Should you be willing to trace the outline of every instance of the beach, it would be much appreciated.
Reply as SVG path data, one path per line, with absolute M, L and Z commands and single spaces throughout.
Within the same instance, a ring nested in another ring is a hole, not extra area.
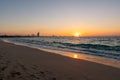
M 59 55 L 60 54 L 55 54 L 51 52 L 44 51 L 37 49 L 32 48 L 20 45 L 15 45 L 11 43 L 7 43 L 0 40 L 0 80 L 120 80 L 120 68 L 115 68 L 113 67 L 100 64 L 84 60 L 80 60 L 67 57 Z

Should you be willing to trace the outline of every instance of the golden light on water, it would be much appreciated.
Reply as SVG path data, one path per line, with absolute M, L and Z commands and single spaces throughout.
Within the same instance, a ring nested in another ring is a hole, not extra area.
M 74 54 L 74 58 L 78 58 L 78 55 L 76 54 Z

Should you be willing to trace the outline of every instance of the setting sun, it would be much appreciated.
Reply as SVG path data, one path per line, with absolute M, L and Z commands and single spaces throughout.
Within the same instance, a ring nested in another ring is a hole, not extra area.
M 75 35 L 73 36 L 78 37 L 82 35 L 78 32 L 77 32 L 73 34 Z

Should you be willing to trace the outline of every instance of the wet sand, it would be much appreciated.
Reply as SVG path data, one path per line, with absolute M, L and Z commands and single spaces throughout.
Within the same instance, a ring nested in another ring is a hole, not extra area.
M 56 54 L 53 53 L 40 50 L 31 48 L 25 46 L 15 45 L 10 43 L 6 43 L 2 41 L 0 41 L 0 80 L 120 80 L 120 69 L 96 63 L 83 60 L 80 60 L 74 59 Z

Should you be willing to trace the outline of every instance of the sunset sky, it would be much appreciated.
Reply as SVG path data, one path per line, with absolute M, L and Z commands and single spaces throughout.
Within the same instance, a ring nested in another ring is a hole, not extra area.
M 115 35 L 120 36 L 120 0 L 0 0 L 0 34 L 19 35 L 35 34 L 40 31 L 41 35 L 45 35 L 50 36 L 50 35 L 67 36 L 72 36 L 73 34 L 77 32 L 81 34 L 81 36 L 108 36 Z

